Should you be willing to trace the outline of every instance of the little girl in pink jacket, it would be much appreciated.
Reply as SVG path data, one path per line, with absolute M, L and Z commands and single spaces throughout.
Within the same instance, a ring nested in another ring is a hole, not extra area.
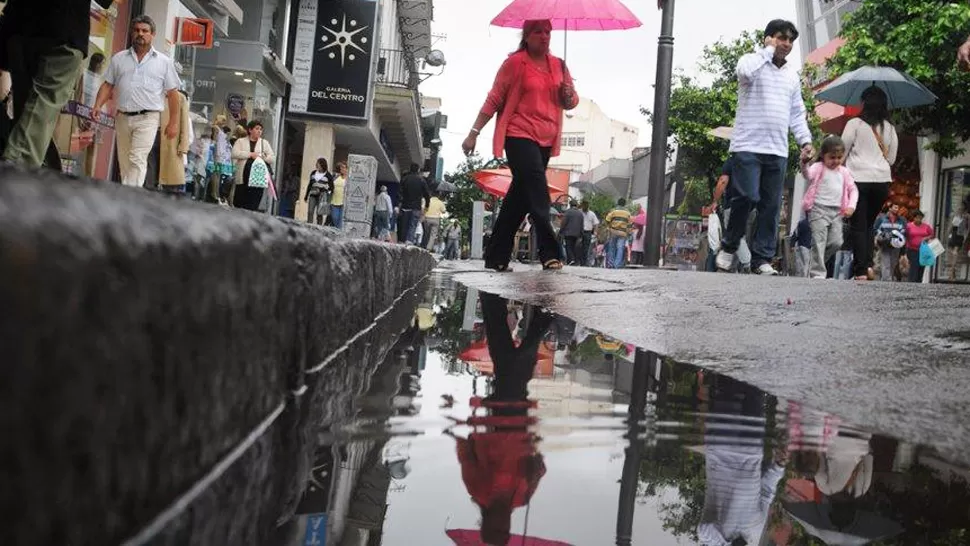
M 841 248 L 843 241 L 843 218 L 851 217 L 855 210 L 858 200 L 858 190 L 850 171 L 844 166 L 845 146 L 841 138 L 835 135 L 824 138 L 821 148 L 821 161 L 810 165 L 806 160 L 802 164 L 802 172 L 808 183 L 803 200 L 803 208 L 808 217 L 812 234 L 812 255 L 810 273 L 811 278 L 826 278 L 826 261 Z

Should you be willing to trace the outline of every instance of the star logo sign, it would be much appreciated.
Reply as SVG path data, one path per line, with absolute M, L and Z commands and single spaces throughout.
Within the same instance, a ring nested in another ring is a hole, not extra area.
M 353 61 L 357 58 L 353 50 L 366 54 L 366 50 L 353 41 L 356 36 L 369 27 L 356 28 L 358 24 L 356 20 L 352 19 L 348 22 L 345 14 L 339 29 L 337 18 L 331 19 L 330 24 L 333 26 L 321 25 L 325 32 L 321 39 L 326 45 L 317 50 L 322 51 L 339 48 L 342 69 L 348 61 Z M 362 36 L 357 39 L 362 44 L 366 44 L 368 40 L 367 36 Z M 328 56 L 332 59 L 336 59 L 337 51 L 331 51 Z

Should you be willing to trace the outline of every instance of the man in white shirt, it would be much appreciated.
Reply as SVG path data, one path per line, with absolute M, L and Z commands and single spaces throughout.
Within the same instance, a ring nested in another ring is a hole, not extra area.
M 734 160 L 732 185 L 737 189 L 729 205 L 732 211 L 716 261 L 719 270 L 727 271 L 732 268 L 736 251 L 745 234 L 747 221 L 752 208 L 757 209 L 757 221 L 752 239 L 749 243 L 752 255 L 752 270 L 759 274 L 778 275 L 771 263 L 775 255 L 782 193 L 787 170 L 789 129 L 802 149 L 802 157 L 815 156 L 811 133 L 808 127 L 800 79 L 797 72 L 786 63 L 798 34 L 795 25 L 789 21 L 772 20 L 764 31 L 764 47 L 741 58 L 738 64 L 739 92 L 738 105 L 730 149 Z
M 595 213 L 589 210 L 589 205 L 588 201 L 582 201 L 581 206 L 583 213 L 583 230 L 581 242 L 581 256 L 578 261 L 580 266 L 588 266 L 592 239 L 594 230 L 599 224 L 599 220 Z
M 180 81 L 173 62 L 170 58 L 159 52 L 152 45 L 156 30 L 155 23 L 150 17 L 144 15 L 133 18 L 131 26 L 132 47 L 113 55 L 98 93 L 91 117 L 101 116 L 100 109 L 113 98 L 117 109 L 116 128 L 117 155 L 122 181 L 126 185 L 140 187 L 144 185 L 148 164 L 148 156 L 159 128 L 161 114 L 167 98 L 170 111 L 179 111 L 178 89 Z M 180 131 L 174 118 L 165 129 L 165 138 L 175 139 Z

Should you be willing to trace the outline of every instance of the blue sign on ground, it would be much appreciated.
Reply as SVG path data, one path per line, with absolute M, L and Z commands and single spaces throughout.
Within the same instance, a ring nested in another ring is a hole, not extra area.
M 304 539 L 304 546 L 326 546 L 327 513 L 315 514 L 307 516 L 306 525 L 306 529 Z

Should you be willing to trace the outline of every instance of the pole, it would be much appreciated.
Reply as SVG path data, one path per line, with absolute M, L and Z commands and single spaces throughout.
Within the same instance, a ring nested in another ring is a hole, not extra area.
M 653 117 L 653 127 L 648 195 L 648 212 L 645 251 L 645 265 L 649 267 L 659 267 L 663 219 L 665 187 L 667 135 L 669 126 L 669 113 L 672 78 L 674 5 L 676 0 L 663 0 L 663 8 L 661 32 L 658 41 L 658 58 Z
M 616 546 L 631 546 L 633 524 L 639 480 L 639 473 L 643 458 L 644 440 L 640 438 L 640 433 L 645 431 L 644 421 L 646 416 L 647 394 L 650 389 L 651 377 L 655 374 L 659 360 L 655 353 L 637 349 L 635 357 L 631 390 L 631 399 L 628 407 L 627 434 L 628 445 L 625 452 L 617 510 L 616 529 Z

